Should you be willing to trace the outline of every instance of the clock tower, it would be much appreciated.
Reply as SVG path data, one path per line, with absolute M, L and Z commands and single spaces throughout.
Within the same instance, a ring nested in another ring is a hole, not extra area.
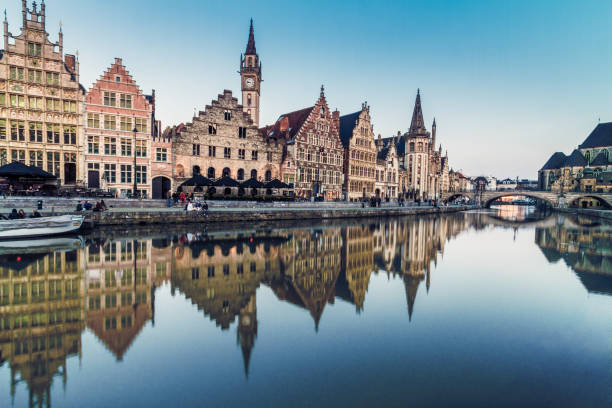
M 251 18 L 250 25 L 250 29 L 248 41 L 245 53 L 240 57 L 240 68 L 242 96 L 243 111 L 249 114 L 255 126 L 259 127 L 260 93 L 260 86 L 262 81 L 261 76 L 261 64 L 256 51 L 253 26 L 253 21 Z

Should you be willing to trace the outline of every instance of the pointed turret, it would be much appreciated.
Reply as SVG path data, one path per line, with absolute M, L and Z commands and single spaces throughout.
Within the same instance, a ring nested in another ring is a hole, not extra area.
M 436 131 L 437 127 L 435 118 L 434 116 L 432 127 L 432 142 L 431 144 L 433 150 L 435 148 L 436 140 Z
M 424 123 L 423 115 L 422 111 L 420 94 L 420 90 L 418 88 L 412 120 L 409 132 L 410 135 L 417 135 L 426 133 L 426 129 Z
M 249 36 L 245 53 L 245 55 L 249 55 L 250 54 L 252 55 L 257 54 L 256 49 L 254 37 L 253 19 L 251 17 L 250 23 L 250 27 Z

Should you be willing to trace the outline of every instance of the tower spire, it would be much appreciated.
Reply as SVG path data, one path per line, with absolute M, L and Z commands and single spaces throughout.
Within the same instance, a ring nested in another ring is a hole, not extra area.
M 420 93 L 420 89 L 418 89 L 413 114 L 412 120 L 409 132 L 411 135 L 423 133 L 426 131 L 424 123 L 422 110 L 421 103 Z
M 257 54 L 256 49 L 254 37 L 253 19 L 251 17 L 250 22 L 250 27 L 249 36 L 246 49 L 245 54 Z

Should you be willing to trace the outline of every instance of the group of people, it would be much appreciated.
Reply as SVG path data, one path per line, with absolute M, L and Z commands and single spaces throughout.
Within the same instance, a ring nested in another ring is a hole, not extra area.
M 76 212 L 89 211 L 99 212 L 106 211 L 107 207 L 104 201 L 104 200 L 99 201 L 94 204 L 87 200 L 85 200 L 85 202 L 78 201 L 76 208 Z
M 189 200 L 192 201 L 194 200 L 194 193 L 190 193 L 180 192 L 176 192 L 172 193 L 171 198 L 173 202 L 175 205 L 179 203 L 184 204 Z
M 11 212 L 8 216 L 0 215 L 1 219 L 8 220 L 13 220 L 29 218 L 37 218 L 41 217 L 41 215 L 36 209 L 32 210 L 31 214 L 28 217 L 23 209 L 18 210 L 13 208 Z
M 208 214 L 208 205 L 205 201 L 201 202 L 198 200 L 194 202 L 187 198 L 187 202 L 185 206 L 185 210 L 186 212 L 197 211 L 207 216 Z

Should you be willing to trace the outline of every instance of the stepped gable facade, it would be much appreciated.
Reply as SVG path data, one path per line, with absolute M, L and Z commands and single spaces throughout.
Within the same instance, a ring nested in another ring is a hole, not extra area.
M 361 110 L 347 115 L 341 116 L 339 131 L 340 137 L 344 150 L 344 156 L 343 169 L 345 176 L 345 181 L 343 187 L 347 200 L 352 201 L 371 197 L 374 193 L 375 189 L 376 175 L 377 149 L 370 114 L 370 107 L 364 102 Z
M 222 94 L 189 122 L 173 138 L 172 142 L 174 173 L 174 181 L 176 186 L 196 175 L 200 174 L 210 179 L 215 179 L 226 176 L 242 181 L 252 178 L 262 181 L 268 181 L 280 177 L 280 166 L 283 142 L 276 137 L 268 137 L 253 124 L 251 116 L 245 112 L 230 90 L 225 90 Z
M 144 95 L 124 65 L 122 59 L 116 57 L 113 63 L 93 85 L 86 96 L 86 137 L 87 143 L 85 155 L 87 170 L 87 184 L 89 188 L 99 188 L 115 190 L 117 196 L 125 197 L 132 193 L 135 179 L 138 194 L 144 197 L 152 197 L 152 165 L 156 158 L 153 149 L 153 141 L 158 132 L 155 116 L 155 95 Z M 134 156 L 136 156 L 136 168 L 134 168 Z

